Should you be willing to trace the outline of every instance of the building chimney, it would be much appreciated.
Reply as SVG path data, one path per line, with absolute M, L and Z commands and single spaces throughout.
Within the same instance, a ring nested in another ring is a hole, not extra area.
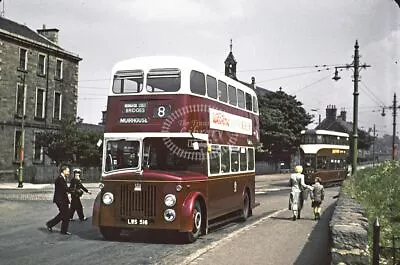
M 328 105 L 326 109 L 326 119 L 330 121 L 334 121 L 336 120 L 337 110 L 335 105 Z
M 251 84 L 253 89 L 255 90 L 256 88 L 255 81 L 255 77 L 253 77 L 255 76 L 251 77 Z
M 341 108 L 340 117 L 343 121 L 346 121 L 346 112 L 344 108 L 342 110 Z
M 45 37 L 52 42 L 56 44 L 58 44 L 58 34 L 59 30 L 55 28 L 50 29 L 46 29 L 45 23 L 44 25 L 43 23 L 43 28 L 37 30 L 38 34 L 39 34 Z

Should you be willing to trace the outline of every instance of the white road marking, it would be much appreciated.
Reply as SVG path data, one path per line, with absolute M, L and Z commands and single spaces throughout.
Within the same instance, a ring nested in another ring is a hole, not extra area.
M 187 257 L 183 262 L 179 263 L 179 265 L 186 265 L 194 261 L 207 252 L 227 242 L 238 235 L 242 232 L 251 228 L 268 219 L 272 217 L 274 217 L 280 213 L 287 210 L 285 207 L 284 209 L 278 210 L 256 221 L 250 225 L 241 228 L 233 232 L 226 237 L 214 242 L 213 242 L 209 245 L 203 248 L 198 250 L 192 254 Z

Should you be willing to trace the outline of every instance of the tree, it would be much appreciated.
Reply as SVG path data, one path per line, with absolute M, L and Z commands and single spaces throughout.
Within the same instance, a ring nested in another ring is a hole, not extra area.
M 283 153 L 287 153 L 290 154 L 299 147 L 299 137 L 301 130 L 305 129 L 307 125 L 311 123 L 312 119 L 312 116 L 306 113 L 302 103 L 296 99 L 296 96 L 291 96 L 280 90 L 274 93 L 268 93 L 263 96 L 259 97 L 260 121 L 260 140 L 263 145 L 263 149 L 269 153 L 274 160 L 279 160 Z
M 62 164 L 72 164 L 82 166 L 97 166 L 101 165 L 101 151 L 96 144 L 102 137 L 101 133 L 79 130 L 78 125 L 83 122 L 78 116 L 77 120 L 73 117 L 69 117 L 61 120 L 61 128 L 58 130 L 43 132 L 38 138 L 38 142 L 44 148 L 44 153 L 59 165 Z

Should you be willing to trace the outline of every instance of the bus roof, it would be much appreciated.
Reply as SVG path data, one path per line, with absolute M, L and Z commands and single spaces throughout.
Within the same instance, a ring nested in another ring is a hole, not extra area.
M 311 135 L 329 135 L 336 136 L 349 137 L 349 134 L 341 132 L 325 130 L 302 130 L 301 133 L 302 135 L 306 134 Z
M 117 62 L 112 69 L 112 73 L 113 77 L 117 71 L 128 70 L 143 70 L 146 74 L 150 69 L 165 68 L 177 68 L 181 70 L 194 70 L 199 71 L 212 76 L 217 79 L 223 81 L 236 87 L 252 95 L 252 96 L 256 96 L 255 91 L 249 87 L 207 66 L 191 58 L 186 57 L 172 56 L 147 56 L 141 57 L 133 58 Z

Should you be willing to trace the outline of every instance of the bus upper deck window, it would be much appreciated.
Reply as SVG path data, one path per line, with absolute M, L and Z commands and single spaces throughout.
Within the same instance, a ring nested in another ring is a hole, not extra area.
M 257 97 L 253 96 L 253 111 L 256 113 L 258 113 L 258 104 Z
M 245 107 L 245 99 L 244 92 L 240 89 L 237 90 L 238 105 L 239 107 L 244 109 Z
M 237 101 L 236 88 L 230 85 L 228 87 L 228 94 L 229 104 L 236 106 L 237 105 Z
M 227 88 L 227 84 L 225 82 L 218 80 L 218 100 L 223 102 L 227 102 L 228 100 Z
M 206 94 L 205 79 L 205 77 L 203 73 L 193 70 L 192 69 L 190 76 L 190 88 L 191 92 L 196 93 L 194 94 L 204 95 Z
M 216 78 L 215 78 L 211 76 L 207 75 L 207 95 L 212 98 L 215 99 L 217 99 L 217 82 Z
M 173 68 L 164 68 L 160 69 L 151 69 L 147 75 L 147 85 L 146 90 L 149 92 L 175 92 L 179 90 L 181 85 L 181 73 L 179 69 Z
M 252 111 L 252 96 L 248 93 L 245 94 L 246 108 L 247 110 Z
M 117 71 L 115 75 L 114 75 L 112 91 L 117 94 L 126 93 L 137 93 L 141 92 L 143 85 L 143 75 L 144 75 L 142 70 L 128 70 L 124 71 Z

